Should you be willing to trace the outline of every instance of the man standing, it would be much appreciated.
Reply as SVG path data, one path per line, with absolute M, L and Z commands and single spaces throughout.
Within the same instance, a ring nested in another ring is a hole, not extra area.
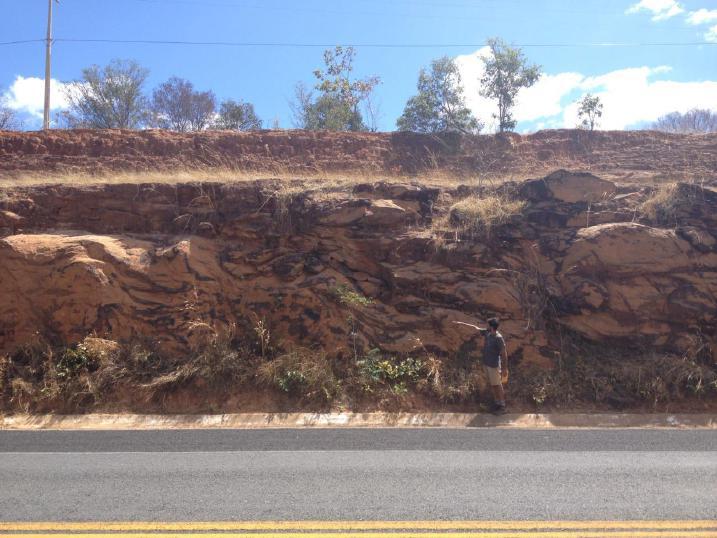
M 491 411 L 496 414 L 503 414 L 506 410 L 506 405 L 503 384 L 508 378 L 508 357 L 505 342 L 502 335 L 498 332 L 499 322 L 498 318 L 492 318 L 488 320 L 488 328 L 481 328 L 475 325 L 457 321 L 453 323 L 469 326 L 483 335 L 484 340 L 482 364 L 494 396 L 494 404 Z

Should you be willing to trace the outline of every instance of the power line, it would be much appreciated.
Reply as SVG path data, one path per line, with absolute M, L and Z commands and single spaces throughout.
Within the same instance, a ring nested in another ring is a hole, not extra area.
M 27 40 L 18 40 L 14 41 L 0 42 L 0 46 L 7 45 L 14 45 L 30 43 L 39 42 L 43 42 L 46 40 L 44 39 L 31 39 Z
M 324 48 L 333 47 L 337 43 L 307 43 L 285 42 L 252 42 L 216 41 L 157 40 L 135 39 L 129 40 L 96 38 L 53 38 L 53 43 L 96 43 L 119 44 L 170 45 L 195 46 L 261 47 L 319 47 Z M 593 47 L 645 47 L 717 45 L 717 42 L 701 41 L 693 42 L 605 42 L 583 43 L 526 43 L 516 45 L 522 48 L 570 48 Z M 341 46 L 352 46 L 358 48 L 480 48 L 486 43 L 352 43 L 348 43 Z M 40 42 L 46 42 L 45 38 L 0 42 L 0 46 L 6 46 Z
M 158 45 L 178 45 L 219 46 L 250 47 L 334 47 L 337 43 L 307 43 L 285 42 L 246 42 L 224 41 L 196 41 L 174 40 L 131 40 L 107 39 L 55 38 L 54 42 L 79 43 L 145 44 Z M 717 45 L 717 42 L 701 41 L 695 42 L 606 42 L 584 43 L 527 43 L 515 45 L 521 48 L 555 48 L 578 47 L 638 47 Z M 426 43 L 422 44 L 396 43 L 348 43 L 341 46 L 352 46 L 358 48 L 457 48 L 482 47 L 486 43 Z

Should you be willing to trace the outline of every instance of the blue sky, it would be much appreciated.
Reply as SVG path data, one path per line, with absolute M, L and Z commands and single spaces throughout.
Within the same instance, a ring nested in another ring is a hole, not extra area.
M 65 83 L 79 77 L 82 68 L 91 64 L 103 65 L 113 58 L 133 58 L 150 70 L 147 90 L 174 75 L 191 80 L 198 89 L 212 89 L 219 97 L 249 100 L 268 124 L 276 116 L 282 127 L 292 127 L 289 104 L 296 81 L 313 84 L 312 71 L 321 66 L 322 48 L 336 44 L 356 44 L 357 53 L 355 71 L 358 76 L 376 74 L 383 79 L 375 94 L 381 108 L 380 130 L 392 130 L 408 98 L 414 93 L 418 70 L 443 54 L 458 57 L 470 107 L 490 126 L 492 104 L 476 96 L 484 40 L 495 35 L 522 47 L 528 59 L 543 66 L 546 77 L 520 98 L 516 112 L 519 131 L 574 125 L 574 100 L 587 91 L 601 95 L 605 103 L 604 128 L 624 128 L 642 125 L 669 111 L 697 106 L 717 109 L 717 44 L 678 46 L 543 46 L 556 44 L 579 45 L 590 43 L 696 43 L 717 41 L 717 0 L 397 0 L 62 0 L 55 8 L 54 37 L 315 44 L 320 46 L 241 47 L 113 44 L 56 42 L 53 51 L 53 78 Z M 21 113 L 26 128 L 37 128 L 44 63 L 44 43 L 0 46 L 0 94 Z M 0 0 L 0 42 L 44 38 L 47 2 L 43 0 Z M 362 46 L 372 44 L 429 46 L 385 48 Z

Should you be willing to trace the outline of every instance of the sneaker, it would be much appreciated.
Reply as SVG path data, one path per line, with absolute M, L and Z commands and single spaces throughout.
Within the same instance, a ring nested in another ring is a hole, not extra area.
M 495 415 L 502 415 L 506 413 L 506 405 L 495 404 L 494 405 L 491 409 L 491 413 Z

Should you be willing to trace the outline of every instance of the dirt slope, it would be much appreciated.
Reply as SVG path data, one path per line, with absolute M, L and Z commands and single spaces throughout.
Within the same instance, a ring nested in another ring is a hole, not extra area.
M 646 131 L 588 132 L 577 130 L 549 130 L 525 136 L 514 134 L 457 137 L 453 136 L 436 137 L 409 133 L 347 133 L 292 131 L 177 133 L 162 131 L 119 131 L 79 130 L 22 133 L 0 132 L 0 178 L 11 178 L 30 174 L 51 177 L 58 174 L 109 174 L 122 171 L 143 172 L 175 170 L 185 168 L 231 168 L 277 174 L 292 173 L 353 172 L 394 175 L 449 173 L 471 176 L 478 174 L 523 179 L 540 176 L 560 168 L 588 170 L 610 179 L 632 181 L 647 178 L 701 181 L 713 177 L 717 166 L 717 135 L 677 135 Z

